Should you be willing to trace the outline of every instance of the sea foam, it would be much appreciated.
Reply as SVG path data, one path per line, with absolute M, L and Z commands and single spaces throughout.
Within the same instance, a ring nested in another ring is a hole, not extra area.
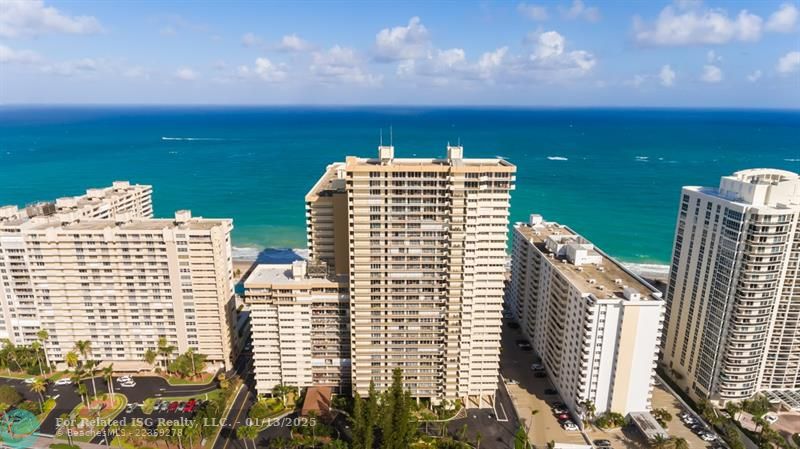
M 548 156 L 547 158 L 548 160 L 557 161 L 568 161 L 568 159 L 567 157 L 559 156 Z

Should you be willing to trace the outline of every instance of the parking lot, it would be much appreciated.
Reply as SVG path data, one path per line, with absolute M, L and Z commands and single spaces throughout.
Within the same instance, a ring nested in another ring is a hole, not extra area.
M 157 376 L 135 376 L 135 387 L 123 387 L 119 381 L 115 379 L 115 392 L 126 396 L 129 404 L 142 404 L 147 398 L 172 397 L 182 397 L 199 396 L 219 388 L 216 380 L 207 385 L 169 385 L 165 379 Z M 54 435 L 57 430 L 57 420 L 62 414 L 71 412 L 81 401 L 76 391 L 75 385 L 57 385 L 49 384 L 45 397 L 57 397 L 56 406 L 42 423 L 38 432 L 45 435 Z M 140 407 L 131 407 L 130 412 L 127 408 L 119 414 L 118 418 L 152 418 L 154 422 L 159 418 L 174 419 L 183 415 L 182 413 L 166 411 L 145 415 Z M 25 399 L 36 401 L 38 397 L 22 379 L 0 378 L 0 384 L 12 385 Z M 108 391 L 105 379 L 96 376 L 95 383 L 98 395 Z M 93 392 L 92 381 L 88 379 L 83 382 L 89 391 Z M 91 441 L 97 443 L 103 442 L 103 437 L 99 435 Z
M 507 384 L 507 389 L 525 427 L 530 428 L 529 437 L 532 444 L 538 448 L 545 448 L 548 442 L 553 441 L 560 443 L 581 444 L 586 444 L 586 440 L 579 431 L 567 431 L 562 428 L 551 409 L 551 403 L 562 401 L 558 394 L 545 394 L 545 390 L 550 390 L 554 388 L 546 377 L 540 378 L 534 377 L 530 367 L 534 360 L 534 351 L 524 351 L 517 346 L 516 340 L 523 338 L 519 331 L 504 325 L 502 338 L 501 367 L 501 373 L 504 378 L 509 380 L 512 384 Z M 530 423 L 532 410 L 538 411 L 533 417 Z

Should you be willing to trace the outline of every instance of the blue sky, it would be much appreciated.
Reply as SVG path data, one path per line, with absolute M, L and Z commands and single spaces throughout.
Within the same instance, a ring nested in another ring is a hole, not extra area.
M 800 11 L 797 3 L 784 1 L 616 1 L 582 0 L 505 2 L 421 2 L 315 2 L 155 1 L 133 2 L 2 0 L 0 7 L 0 102 L 6 104 L 32 103 L 131 104 L 366 104 L 679 107 L 683 106 L 800 108 Z

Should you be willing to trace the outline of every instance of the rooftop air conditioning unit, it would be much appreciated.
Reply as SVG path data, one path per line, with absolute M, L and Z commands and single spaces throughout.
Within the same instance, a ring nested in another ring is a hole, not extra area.
M 591 278 L 586 281 L 590 284 L 596 284 L 596 280 L 593 278 Z

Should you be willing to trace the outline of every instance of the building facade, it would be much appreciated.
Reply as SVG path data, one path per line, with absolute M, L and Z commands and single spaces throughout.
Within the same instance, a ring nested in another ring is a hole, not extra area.
M 406 385 L 414 397 L 435 402 L 459 399 L 469 406 L 484 406 L 490 404 L 497 388 L 502 306 L 510 192 L 513 188 L 515 167 L 502 159 L 464 159 L 462 147 L 448 147 L 447 159 L 407 159 L 394 157 L 394 147 L 381 146 L 377 158 L 346 157 L 346 162 L 331 164 L 306 197 L 308 242 L 311 262 L 326 264 L 329 278 L 345 286 L 348 299 L 349 364 L 349 387 L 365 396 L 372 381 L 380 392 L 391 384 L 393 369 L 402 368 Z
M 307 261 L 297 261 L 291 264 L 263 264 L 256 267 L 245 282 L 245 295 L 250 315 L 254 373 L 257 391 L 268 394 L 277 384 L 302 388 L 312 385 L 329 386 L 336 393 L 350 390 L 350 361 L 349 302 L 347 282 L 328 279 L 325 270 L 316 272 L 309 270 Z
M 675 381 L 694 397 L 720 402 L 743 400 L 762 390 L 800 389 L 800 233 L 797 220 L 800 215 L 800 177 L 792 172 L 768 169 L 743 170 L 721 178 L 719 188 L 683 187 L 676 228 L 667 296 L 668 326 L 662 354 L 662 363 Z
M 108 189 L 89 189 L 84 196 L 59 199 L 52 203 L 43 203 L 21 210 L 14 206 L 0 207 L 0 305 L 2 309 L 1 336 L 16 344 L 31 344 L 40 329 L 48 330 L 49 337 L 44 346 L 51 361 L 62 362 L 77 340 L 89 340 L 92 345 L 92 358 L 113 364 L 120 370 L 142 368 L 144 352 L 156 348 L 159 337 L 163 336 L 181 353 L 191 348 L 208 356 L 209 362 L 226 366 L 230 364 L 231 338 L 229 324 L 233 294 L 230 236 L 232 220 L 212 220 L 192 217 L 189 211 L 178 211 L 173 219 L 152 219 L 151 186 L 133 186 L 125 182 L 116 182 Z
M 593 403 L 597 415 L 610 411 L 624 414 L 651 410 L 650 402 L 664 316 L 664 302 L 659 291 L 570 229 L 557 223 L 543 221 L 542 216 L 532 215 L 529 223 L 516 223 L 513 234 L 512 274 L 506 297 L 508 308 L 541 359 L 545 369 L 567 406 L 578 416 L 584 415 L 587 401 Z

